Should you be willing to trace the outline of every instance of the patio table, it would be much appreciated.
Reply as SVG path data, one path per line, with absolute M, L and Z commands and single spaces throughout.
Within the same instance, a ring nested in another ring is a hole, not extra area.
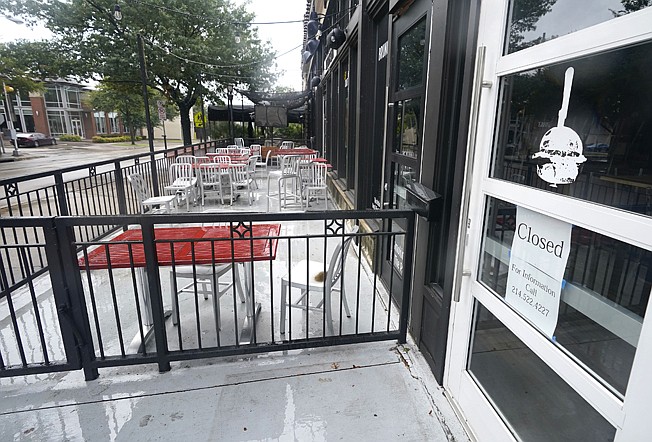
M 278 156 L 289 155 L 309 155 L 316 154 L 319 153 L 315 150 L 306 148 L 286 149 L 279 149 L 281 148 L 273 150 L 274 154 Z
M 251 228 L 241 227 L 232 231 L 231 226 L 202 226 L 159 228 L 154 229 L 158 266 L 171 266 L 235 263 L 243 263 L 245 271 L 245 284 L 247 316 L 242 331 L 241 343 L 251 336 L 251 329 L 260 311 L 260 303 L 255 303 L 255 294 L 252 284 L 252 266 L 254 261 L 269 261 L 275 259 L 278 242 L 276 238 L 280 232 L 281 224 L 255 224 Z M 145 325 L 151 327 L 153 323 L 148 285 L 145 271 L 146 263 L 141 229 L 133 229 L 124 232 L 88 252 L 87 259 L 83 257 L 77 261 L 81 270 L 94 270 L 128 268 L 136 268 L 140 275 L 141 289 L 141 299 L 145 308 Z
M 222 154 L 212 153 L 208 153 L 205 155 L 212 159 L 217 156 L 226 156 L 230 157 L 232 162 L 235 163 L 246 163 L 250 156 L 246 155 L 236 154 Z

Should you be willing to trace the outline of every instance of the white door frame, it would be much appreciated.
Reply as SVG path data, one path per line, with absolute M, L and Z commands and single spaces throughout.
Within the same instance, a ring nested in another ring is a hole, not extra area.
M 480 440 L 514 440 L 513 436 L 467 369 L 474 303 L 477 299 L 618 430 L 616 440 L 632 440 L 647 433 L 647 402 L 652 395 L 652 384 L 647 373 L 652 365 L 652 312 L 644 321 L 631 373 L 627 392 L 624 402 L 577 364 L 478 281 L 478 270 L 482 244 L 484 212 L 487 196 L 493 196 L 614 238 L 647 250 L 652 249 L 652 223 L 649 218 L 496 179 L 489 178 L 500 77 L 522 71 L 652 39 L 652 8 L 647 9 L 605 22 L 505 56 L 502 51 L 509 1 L 505 0 L 487 0 L 482 3 L 477 47 L 486 47 L 484 69 L 476 83 L 480 85 L 474 93 L 479 95 L 477 133 L 468 143 L 475 143 L 474 164 L 466 164 L 473 169 L 468 208 L 468 220 L 463 220 L 460 238 L 465 243 L 463 260 L 456 270 L 455 278 L 461 279 L 459 301 L 452 304 L 444 384 L 451 398 Z

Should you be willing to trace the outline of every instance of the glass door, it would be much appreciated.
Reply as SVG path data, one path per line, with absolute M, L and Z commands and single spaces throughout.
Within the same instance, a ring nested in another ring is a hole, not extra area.
M 80 119 L 71 118 L 71 125 L 72 133 L 81 137 L 83 137 L 83 132 L 82 123 Z
M 445 384 L 480 440 L 579 441 L 646 439 L 646 406 L 652 387 L 647 377 L 652 363 L 652 330 L 646 312 L 652 286 L 652 211 L 649 202 L 652 186 L 651 109 L 652 81 L 648 73 L 652 65 L 652 8 L 607 1 L 598 5 L 579 2 L 547 2 L 536 4 L 523 0 L 483 3 L 478 42 L 486 48 L 486 61 L 475 94 L 479 97 L 477 134 L 474 140 L 473 183 L 469 201 L 468 239 L 463 262 L 455 272 L 462 281 L 459 302 L 453 304 L 451 337 Z
M 399 10 L 400 14 L 394 22 L 392 30 L 392 65 L 394 69 L 391 75 L 389 101 L 387 140 L 387 159 L 385 203 L 387 208 L 406 209 L 405 185 L 412 181 L 418 181 L 423 129 L 423 112 L 425 89 L 425 76 L 428 50 L 427 45 L 428 2 L 420 1 Z M 403 236 L 398 236 L 387 240 L 383 246 L 381 275 L 383 280 L 393 294 L 401 294 L 404 251 Z M 407 227 L 399 222 L 393 222 L 389 228 L 393 231 L 403 231 Z M 400 296 L 396 296 L 395 301 L 400 303 Z

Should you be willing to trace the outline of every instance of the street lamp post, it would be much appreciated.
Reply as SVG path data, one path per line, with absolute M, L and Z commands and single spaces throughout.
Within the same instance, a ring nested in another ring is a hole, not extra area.
M 153 190 L 154 196 L 159 196 L 158 176 L 155 158 L 153 137 L 154 133 L 151 121 L 148 92 L 146 66 L 145 57 L 142 38 L 141 34 L 137 34 L 137 38 L 142 86 L 145 111 L 146 123 L 148 134 L 148 140 L 150 155 L 150 161 L 152 180 Z
M 229 84 L 227 87 L 228 110 L 229 124 L 229 137 L 232 143 L 234 138 L 233 124 L 234 126 L 233 119 L 233 85 Z

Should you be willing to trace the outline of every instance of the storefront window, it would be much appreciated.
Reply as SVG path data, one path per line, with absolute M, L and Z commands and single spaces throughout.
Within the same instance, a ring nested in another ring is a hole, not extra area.
M 68 107 L 73 108 L 81 108 L 81 103 L 80 98 L 79 91 L 75 89 L 68 89 L 66 90 L 67 94 L 67 101 Z
M 552 322 L 551 339 L 608 386 L 618 395 L 624 396 L 652 286 L 652 252 L 622 242 L 577 226 L 572 226 L 539 214 L 545 224 L 560 223 L 559 231 L 568 228 L 570 243 L 556 240 L 549 234 L 543 235 L 522 219 L 518 219 L 519 210 L 515 205 L 490 197 L 486 216 L 483 255 L 480 270 L 480 280 L 535 326 L 541 329 L 538 313 L 547 314 Z M 529 266 L 540 267 L 540 272 L 530 270 L 518 274 L 519 280 L 529 284 L 527 291 L 509 282 L 520 266 L 515 260 L 513 247 L 515 235 L 548 248 L 551 253 L 561 255 L 566 251 L 565 268 L 561 268 L 560 296 L 557 301 L 558 313 L 544 305 L 534 317 L 529 314 L 547 295 L 543 292 L 553 290 L 555 283 L 552 278 L 536 275 L 545 271 L 538 262 L 529 262 Z M 508 301 L 507 297 L 514 292 L 529 304 L 527 311 Z M 541 242 L 544 236 L 553 241 L 548 245 L 548 240 Z
M 508 36 L 507 53 L 511 53 L 588 27 L 650 6 L 652 3 L 646 0 L 594 0 L 590 2 L 573 0 L 542 0 L 538 1 L 526 0 L 512 0 L 511 5 L 511 11 L 508 29 Z
M 646 215 L 652 216 L 652 152 L 649 142 L 652 138 L 652 75 L 652 42 L 506 76 L 501 79 L 501 103 L 494 149 L 493 177 Z M 570 95 L 563 122 L 559 117 L 564 104 L 563 93 L 565 88 Z M 566 80 L 571 73 L 571 81 Z
M 397 90 L 402 90 L 421 85 L 423 80 L 424 72 L 425 49 L 426 45 L 426 20 L 423 18 L 409 30 L 398 39 L 398 79 Z
M 468 366 L 470 372 L 518 440 L 535 442 L 564 441 L 613 441 L 616 430 L 575 391 L 480 303 L 476 301 L 473 338 Z
M 63 111 L 54 111 L 48 110 L 47 115 L 50 132 L 52 136 L 57 136 L 62 135 L 68 133 L 66 129 L 66 125 L 64 117 Z

